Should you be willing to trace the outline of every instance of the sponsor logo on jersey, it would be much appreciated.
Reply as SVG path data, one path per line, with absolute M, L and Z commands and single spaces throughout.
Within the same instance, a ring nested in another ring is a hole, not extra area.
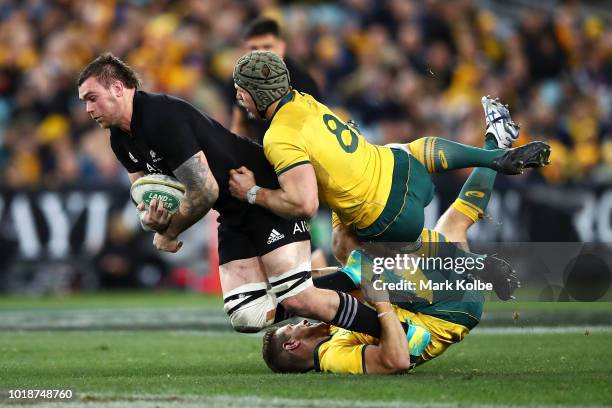
M 305 221 L 297 221 L 299 222 L 295 222 L 293 231 L 293 235 L 294 235 L 298 232 L 302 233 L 305 232 L 309 232 L 310 230 L 310 225 Z
M 164 159 L 162 158 L 164 157 L 157 157 L 157 153 L 155 152 L 156 151 L 150 150 L 150 155 L 154 163 L 156 163 Z
M 268 238 L 267 243 L 268 245 L 273 243 L 285 237 L 284 234 L 279 233 L 277 230 L 273 229 L 272 230 Z
M 162 171 L 158 169 L 153 166 L 152 166 L 148 163 L 146 163 L 146 166 L 149 173 L 154 173 L 161 174 L 162 172 Z

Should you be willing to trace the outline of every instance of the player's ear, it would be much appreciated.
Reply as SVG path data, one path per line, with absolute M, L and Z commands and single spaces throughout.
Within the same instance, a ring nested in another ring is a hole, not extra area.
M 111 90 L 115 97 L 121 97 L 123 96 L 124 88 L 122 81 L 116 80 L 111 84 Z
M 300 340 L 295 339 L 291 339 L 284 342 L 282 346 L 284 350 L 289 351 L 295 350 L 296 349 L 300 346 L 301 342 Z

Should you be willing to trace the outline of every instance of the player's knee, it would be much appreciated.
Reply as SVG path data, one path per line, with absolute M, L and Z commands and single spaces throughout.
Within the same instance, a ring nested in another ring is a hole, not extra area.
M 309 285 L 305 287 L 298 293 L 290 297 L 286 297 L 281 301 L 279 300 L 285 310 L 294 315 L 299 315 L 307 317 L 312 317 L 312 312 L 319 304 L 320 298 L 315 297 L 318 291 L 314 286 Z
M 246 333 L 250 333 L 257 332 L 271 325 L 274 321 L 276 309 L 276 300 L 273 294 L 268 293 L 266 283 L 245 284 L 228 293 L 224 298 L 224 311 L 228 314 L 233 329 L 239 332 Z
M 272 286 L 272 290 L 278 302 L 282 304 L 285 309 L 291 313 L 298 314 L 304 311 L 308 305 L 308 303 L 314 301 L 307 296 L 310 292 L 306 290 L 314 287 L 310 274 L 309 267 L 305 265 L 300 266 L 279 276 L 270 277 L 269 279 Z M 308 270 L 303 269 L 308 268 Z
M 349 254 L 355 249 L 359 248 L 360 244 L 356 236 L 345 226 L 338 226 L 333 229 L 332 236 L 332 253 L 337 260 L 343 264 L 346 264 Z
M 458 211 L 455 208 L 451 207 L 439 219 L 435 227 L 435 231 L 445 236 L 451 242 L 460 243 L 467 242 L 467 231 L 474 222 L 469 218 Z
M 284 309 L 293 315 L 297 315 L 303 313 L 306 308 L 308 304 L 303 296 L 296 295 L 291 297 L 284 299 L 281 303 Z
M 343 264 L 345 264 L 348 258 L 349 253 L 347 252 L 346 248 L 341 241 L 341 239 L 338 235 L 334 234 L 332 236 L 332 253 L 337 260 Z

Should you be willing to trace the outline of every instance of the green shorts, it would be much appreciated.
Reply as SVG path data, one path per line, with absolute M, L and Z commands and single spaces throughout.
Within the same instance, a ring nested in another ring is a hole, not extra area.
M 461 325 L 471 330 L 479 323 L 483 312 L 485 299 L 483 293 L 479 291 L 466 291 L 462 300 L 457 299 L 435 300 L 431 303 L 424 300 L 411 303 L 398 302 L 397 305 L 402 308 L 414 312 L 418 312 L 432 316 L 453 323 Z
M 379 217 L 368 227 L 361 229 L 355 229 L 356 235 L 363 241 L 392 242 L 413 242 L 417 240 L 421 233 L 424 223 L 424 208 L 432 201 L 434 194 L 434 187 L 429 174 L 422 164 L 415 158 L 404 150 L 393 148 L 394 164 L 391 189 L 385 207 Z

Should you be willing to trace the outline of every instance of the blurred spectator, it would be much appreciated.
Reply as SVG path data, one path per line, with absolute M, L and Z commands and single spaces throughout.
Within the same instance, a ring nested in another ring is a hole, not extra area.
M 160 286 L 169 272 L 167 266 L 156 254 L 142 249 L 145 247 L 141 235 L 136 235 L 133 230 L 129 229 L 125 224 L 120 213 L 111 214 L 109 222 L 109 230 L 107 242 L 94 261 L 95 268 L 100 281 L 100 286 L 105 289 L 130 288 L 152 288 Z
M 277 21 L 268 17 L 260 17 L 250 22 L 244 30 L 242 42 L 242 53 L 258 50 L 263 51 L 271 51 L 283 58 L 289 71 L 293 88 L 311 95 L 316 99 L 320 98 L 319 91 L 313 78 L 299 65 L 291 59 L 285 57 L 286 51 L 286 44 L 281 36 L 280 27 Z M 227 95 L 232 114 L 230 130 L 236 134 L 248 138 L 263 145 L 263 137 L 268 128 L 268 123 L 249 117 L 247 111 L 242 107 L 238 105 L 235 98 L 236 92 L 232 77 L 227 86 Z
M 548 183 L 612 182 L 612 31 L 596 7 L 605 7 L 604 2 L 584 3 L 574 0 L 558 1 L 555 9 L 517 7 L 513 2 L 466 0 L 449 1 L 437 0 L 345 0 L 338 2 L 279 2 L 274 0 L 158 1 L 74 0 L 54 1 L 0 1 L 0 179 L 5 187 L 50 187 L 87 182 L 117 183 L 125 179 L 92 132 L 97 132 L 76 97 L 75 77 L 80 69 L 97 54 L 109 50 L 134 66 L 141 73 L 145 89 L 177 94 L 205 110 L 226 126 L 230 125 L 225 88 L 235 61 L 242 52 L 241 35 L 244 25 L 259 15 L 274 17 L 286 30 L 286 54 L 315 77 L 326 100 L 347 118 L 355 118 L 368 138 L 379 143 L 407 141 L 430 133 L 480 145 L 483 125 L 479 96 L 491 93 L 509 103 L 515 118 L 522 124 L 523 141 L 535 138 L 548 140 L 553 146 L 552 166 L 540 173 Z M 499 7 L 512 8 L 512 13 L 497 12 Z

